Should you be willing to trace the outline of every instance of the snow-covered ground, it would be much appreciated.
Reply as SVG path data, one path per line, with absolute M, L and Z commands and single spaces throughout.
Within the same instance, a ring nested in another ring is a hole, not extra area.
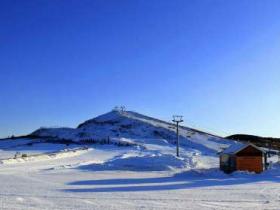
M 70 155 L 57 158 L 42 159 L 38 157 L 37 161 L 29 161 L 4 164 L 0 165 L 0 182 L 1 186 L 0 199 L 0 209 L 7 209 L 279 209 L 280 199 L 280 182 L 279 176 L 280 168 L 275 164 L 274 168 L 260 175 L 243 173 L 236 173 L 228 176 L 218 170 L 218 157 L 204 155 L 197 151 L 192 151 L 187 148 L 181 147 L 182 158 L 174 157 L 175 146 L 164 141 L 160 144 L 155 140 L 150 140 L 150 144 L 145 144 L 146 148 L 138 147 L 119 147 L 115 145 L 94 145 L 88 150 L 75 156 Z M 58 151 L 62 152 L 70 147 L 60 144 L 52 144 L 38 143 L 33 145 L 19 146 L 21 153 L 31 155 Z M 13 157 L 17 147 L 12 150 L 4 150 L 5 159 L 9 154 Z M 71 149 L 78 148 L 73 145 Z M 134 140 L 138 142 L 144 141 Z
M 218 150 L 236 143 L 184 127 L 180 128 L 181 136 L 180 159 L 174 155 L 176 150 L 174 142 L 175 135 L 171 124 L 134 113 L 119 113 L 113 112 L 81 124 L 78 129 L 69 129 L 45 129 L 36 131 L 37 135 L 43 137 L 35 139 L 21 139 L 0 141 L 0 184 L 1 188 L 0 197 L 0 209 L 120 209 L 259 209 L 279 209 L 280 203 L 280 168 L 277 157 L 271 159 L 274 163 L 273 168 L 261 174 L 236 173 L 229 175 L 224 174 L 218 170 Z M 47 142 L 50 136 L 59 139 L 65 138 L 81 143 L 85 136 L 95 140 L 94 144 L 60 144 Z M 110 137 L 107 143 L 102 141 L 108 136 Z M 13 158 L 18 151 L 17 158 Z M 78 134 L 82 130 L 84 134 Z

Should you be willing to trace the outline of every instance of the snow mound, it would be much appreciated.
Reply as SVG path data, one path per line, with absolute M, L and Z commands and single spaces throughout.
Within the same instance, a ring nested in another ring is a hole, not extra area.
M 57 152 L 53 153 L 49 153 L 36 155 L 25 156 L 13 158 L 4 159 L 0 161 L 1 164 L 13 164 L 18 163 L 33 162 L 58 159 L 71 157 L 78 156 L 86 152 L 91 149 L 85 148 L 77 148 L 79 149 L 67 150 L 67 149 Z
M 105 162 L 100 164 L 93 164 L 80 166 L 79 168 L 85 170 L 91 170 L 95 171 L 102 170 L 116 170 L 139 171 L 164 171 L 178 169 L 186 168 L 190 168 L 190 163 L 189 159 L 178 158 L 173 155 L 169 154 L 163 154 L 157 153 L 159 154 L 124 154 L 118 157 L 116 157 Z
M 75 139 L 78 135 L 78 131 L 76 129 L 70 128 L 41 128 L 31 133 L 31 136 L 46 137 L 52 138 L 56 138 L 70 140 Z

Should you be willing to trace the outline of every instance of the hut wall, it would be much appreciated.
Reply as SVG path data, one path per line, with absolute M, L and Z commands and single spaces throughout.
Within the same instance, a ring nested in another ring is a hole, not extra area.
M 262 156 L 237 156 L 236 159 L 236 169 L 242 171 L 248 171 L 252 172 L 261 173 L 263 170 L 263 160 Z

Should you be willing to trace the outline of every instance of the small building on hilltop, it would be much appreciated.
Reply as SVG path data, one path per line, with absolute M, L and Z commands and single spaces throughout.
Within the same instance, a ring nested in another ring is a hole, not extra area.
M 266 166 L 266 153 L 260 148 L 252 144 L 240 144 L 240 143 L 231 146 L 223 151 L 220 155 L 220 169 L 226 173 L 231 173 L 235 171 L 247 171 L 251 172 L 260 173 L 264 171 Z

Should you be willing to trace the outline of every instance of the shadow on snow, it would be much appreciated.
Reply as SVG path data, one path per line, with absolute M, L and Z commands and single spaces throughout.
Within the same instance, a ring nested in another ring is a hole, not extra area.
M 269 182 L 273 182 L 280 183 L 280 175 L 266 172 L 262 174 L 258 174 L 236 173 L 229 175 L 224 174 L 217 169 L 207 169 L 205 170 L 192 170 L 175 174 L 171 176 L 165 177 L 141 178 L 110 179 L 92 180 L 86 180 L 69 183 L 67 183 L 71 186 L 79 186 L 79 188 L 70 189 L 66 189 L 63 191 L 70 192 L 80 193 L 95 192 L 95 193 L 102 192 L 124 192 L 159 191 L 187 189 L 209 187 L 215 187 L 224 186 L 239 185 L 243 184 L 263 182 L 264 181 Z M 92 186 L 89 188 L 87 187 Z

